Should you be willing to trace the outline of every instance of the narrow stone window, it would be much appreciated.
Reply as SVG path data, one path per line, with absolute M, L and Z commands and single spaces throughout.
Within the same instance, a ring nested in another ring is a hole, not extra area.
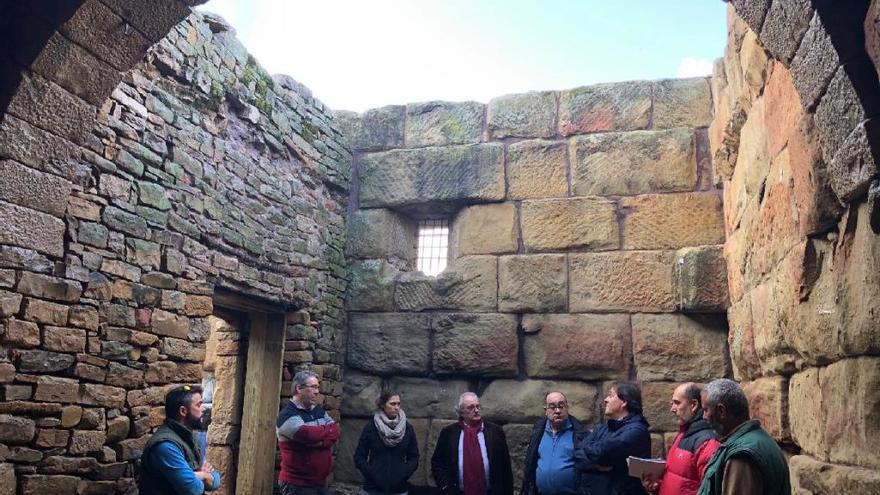
M 428 219 L 419 221 L 418 230 L 418 244 L 417 269 L 427 275 L 432 276 L 436 276 L 444 270 L 447 265 L 449 238 L 449 228 L 447 219 Z

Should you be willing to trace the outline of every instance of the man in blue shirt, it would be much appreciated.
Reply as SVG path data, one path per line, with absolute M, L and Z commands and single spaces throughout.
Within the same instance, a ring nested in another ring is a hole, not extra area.
M 203 452 L 194 431 L 201 423 L 203 412 L 202 391 L 200 387 L 186 385 L 172 389 L 166 394 L 165 401 L 166 420 L 157 430 L 146 444 L 141 460 L 141 468 L 138 482 L 141 495 L 175 494 L 180 495 L 201 495 L 206 491 L 216 490 L 220 485 L 220 475 L 208 462 L 202 462 Z
M 570 415 L 566 398 L 562 392 L 551 392 L 545 396 L 544 407 L 545 416 L 535 423 L 526 454 L 521 495 L 577 495 L 577 473 L 574 466 L 574 448 L 584 435 L 583 424 Z

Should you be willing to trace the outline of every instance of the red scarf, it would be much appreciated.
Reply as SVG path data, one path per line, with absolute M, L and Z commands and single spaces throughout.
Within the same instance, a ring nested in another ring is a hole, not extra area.
M 463 446 L 462 475 L 463 485 L 462 490 L 465 495 L 486 495 L 487 491 L 485 473 L 483 460 L 479 442 L 478 435 L 482 428 L 482 421 L 474 426 L 469 426 L 461 419 L 460 424 L 463 435 Z

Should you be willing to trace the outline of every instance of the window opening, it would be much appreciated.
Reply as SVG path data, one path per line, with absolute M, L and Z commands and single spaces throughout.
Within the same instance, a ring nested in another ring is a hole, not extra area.
M 435 276 L 442 272 L 447 267 L 449 230 L 447 219 L 429 219 L 419 221 L 418 230 L 418 246 L 417 269 L 430 276 Z

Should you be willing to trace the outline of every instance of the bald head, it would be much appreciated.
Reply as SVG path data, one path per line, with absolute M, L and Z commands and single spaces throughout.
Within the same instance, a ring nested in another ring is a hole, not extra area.
M 694 382 L 687 382 L 676 387 L 673 393 L 671 403 L 671 411 L 677 418 L 680 425 L 686 424 L 692 421 L 695 417 L 700 408 L 700 398 L 701 390 Z
M 569 416 L 567 400 L 564 394 L 558 391 L 549 392 L 545 397 L 545 403 L 544 408 L 546 416 L 550 422 L 551 426 L 554 431 L 559 431 L 564 428 Z

